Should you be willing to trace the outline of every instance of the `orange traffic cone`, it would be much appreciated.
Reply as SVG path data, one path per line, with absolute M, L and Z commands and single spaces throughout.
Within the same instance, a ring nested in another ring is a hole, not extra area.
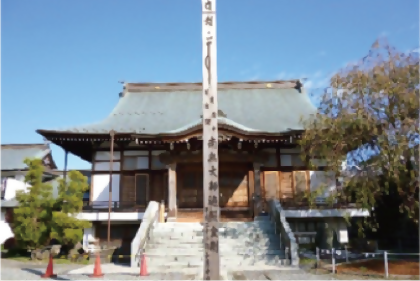
M 50 254 L 49 261 L 45 274 L 41 275 L 42 278 L 56 278 L 57 276 L 57 275 L 53 273 L 53 261 L 52 254 Z
M 105 275 L 102 272 L 101 268 L 100 255 L 98 251 L 98 253 L 95 261 L 94 270 L 94 271 L 92 275 L 89 275 L 89 277 L 94 278 L 102 277 Z
M 145 254 L 142 254 L 141 257 L 140 274 L 140 276 L 147 276 L 149 275 L 147 271 L 147 266 L 146 261 Z

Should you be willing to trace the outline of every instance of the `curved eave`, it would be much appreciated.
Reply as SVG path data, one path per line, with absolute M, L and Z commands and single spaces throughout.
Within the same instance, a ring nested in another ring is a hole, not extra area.
M 275 132 L 268 132 L 250 128 L 224 117 L 218 117 L 218 129 L 221 131 L 231 132 L 240 136 L 249 137 L 278 137 L 287 135 L 300 133 L 303 132 L 303 128 L 291 128 L 287 131 Z M 203 126 L 202 119 L 198 119 L 187 125 L 170 131 L 153 134 L 140 134 L 136 132 L 121 132 L 115 131 L 116 136 L 119 138 L 129 138 L 133 137 L 138 138 L 143 138 L 147 139 L 154 138 L 182 137 L 197 133 L 202 130 Z M 48 130 L 37 130 L 36 132 L 46 137 L 51 137 L 55 135 L 60 135 L 64 137 L 78 139 L 76 138 L 95 137 L 109 137 L 109 134 L 103 133 L 79 132 Z

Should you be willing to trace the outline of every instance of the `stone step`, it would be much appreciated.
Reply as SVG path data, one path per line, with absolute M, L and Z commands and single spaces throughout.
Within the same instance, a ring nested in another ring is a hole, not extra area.
M 233 266 L 244 265 L 254 265 L 258 264 L 262 265 L 285 266 L 290 265 L 290 260 L 278 258 L 262 258 L 258 257 L 240 258 L 232 258 L 220 257 L 220 263 L 221 267 L 228 268 Z M 170 268 L 181 268 L 202 267 L 204 262 L 202 259 L 197 259 L 197 257 L 193 257 L 193 259 L 185 260 L 187 259 L 181 259 L 176 261 L 171 259 L 166 259 L 154 257 L 146 257 L 146 261 L 149 268 L 157 268 L 161 267 Z
M 224 260 L 237 260 L 253 258 L 257 260 L 272 260 L 285 259 L 285 256 L 283 252 L 276 253 L 270 254 L 263 253 L 257 254 L 259 253 L 253 254 L 254 253 L 246 254 L 239 254 L 237 253 L 233 255 L 230 253 L 226 253 L 220 252 L 220 257 Z M 151 258 L 155 260 L 180 261 L 185 261 L 204 260 L 204 252 L 198 253 L 188 254 L 184 254 L 168 253 L 165 255 L 158 253 L 154 254 L 146 251 L 146 257 Z
M 185 223 L 170 222 L 166 223 L 160 223 L 155 226 L 155 229 L 170 229 L 176 231 L 181 229 L 191 231 L 199 231 L 203 229 L 203 228 L 202 224 L 198 223 Z M 271 221 L 269 219 L 267 220 L 258 221 L 246 222 L 223 222 L 219 223 L 219 228 L 229 227 L 234 228 L 250 227 L 261 226 L 261 227 L 269 225 L 273 225 Z
M 257 233 L 268 234 L 272 233 L 275 234 L 275 229 L 271 227 L 269 228 L 256 228 L 238 229 L 227 229 L 223 232 L 219 232 L 221 236 L 222 235 L 228 236 L 235 235 L 246 235 L 252 233 Z
M 231 249 L 232 250 L 246 248 L 244 249 L 255 248 L 272 248 L 273 250 L 280 249 L 281 245 L 280 240 L 259 240 L 261 241 L 251 242 L 245 241 L 241 243 L 239 242 L 229 242 L 219 241 L 219 248 Z M 147 248 L 169 248 L 190 249 L 204 248 L 204 242 L 192 242 L 184 241 L 180 243 L 175 240 L 154 240 L 147 243 Z
M 235 235 L 229 236 L 219 235 L 219 241 L 228 242 L 233 242 L 239 241 L 237 242 L 250 241 L 259 241 L 263 239 L 276 241 L 280 239 L 279 235 L 272 233 L 248 233 L 250 234 Z M 192 241 L 199 242 L 204 242 L 204 236 L 186 235 L 170 235 L 155 235 L 151 236 L 150 241 L 175 240 L 179 242 L 183 241 L 194 242 Z
M 227 241 L 219 240 L 219 247 L 227 248 L 231 249 L 246 248 L 254 248 L 252 247 L 258 248 L 271 247 L 274 249 L 278 249 L 281 245 L 280 238 L 276 239 L 270 239 L 263 238 L 253 241 Z M 195 249 L 198 248 L 203 248 L 204 246 L 203 241 L 190 241 L 177 240 L 171 239 L 173 240 L 163 239 L 153 239 L 147 243 L 147 247 L 152 247 L 175 248 L 182 248 L 180 249 L 191 248 Z
M 219 237 L 235 237 L 239 236 L 262 235 L 278 235 L 275 231 L 274 229 L 270 228 L 265 229 L 261 229 L 255 228 L 257 229 L 243 229 L 239 230 L 233 229 L 228 229 L 224 231 L 219 231 Z M 192 236 L 203 237 L 205 233 L 201 232 L 185 232 L 187 231 L 182 232 L 178 231 L 179 232 L 154 231 L 151 236 L 158 237 L 168 236 L 177 237 Z
M 271 250 L 275 251 L 278 250 L 282 250 L 279 244 L 273 245 L 255 245 L 251 247 L 242 245 L 234 246 L 219 244 L 219 248 L 221 252 L 227 251 L 236 252 L 244 252 L 249 250 L 256 251 L 262 251 Z M 176 252 L 182 252 L 191 250 L 192 251 L 204 251 L 204 245 L 202 244 L 198 245 L 190 244 L 192 246 L 186 246 L 182 244 L 180 245 L 171 245 L 151 244 L 147 244 L 147 250 L 156 250 Z
M 168 248 L 157 247 L 153 248 L 146 248 L 146 254 L 149 255 L 175 256 L 203 255 L 204 251 L 204 248 L 190 249 Z M 267 248 L 263 249 L 257 248 L 259 249 L 247 248 L 238 248 L 234 249 L 232 248 L 220 247 L 219 251 L 220 251 L 221 255 L 229 256 L 240 255 L 255 254 L 260 255 L 264 254 L 273 255 L 284 255 L 284 251 L 279 249 L 273 249 Z
M 235 231 L 266 231 L 270 230 L 274 231 L 274 224 L 268 223 L 270 224 L 254 225 L 236 225 L 220 227 L 218 229 L 220 233 L 230 232 Z M 199 234 L 203 233 L 203 229 L 191 229 L 179 227 L 177 228 L 157 228 L 153 229 L 153 233 L 188 233 Z
M 270 226 L 274 225 L 271 221 L 267 220 L 269 221 L 262 221 L 244 222 L 231 222 L 220 224 L 219 227 L 228 227 L 232 228 L 251 227 L 259 227 Z

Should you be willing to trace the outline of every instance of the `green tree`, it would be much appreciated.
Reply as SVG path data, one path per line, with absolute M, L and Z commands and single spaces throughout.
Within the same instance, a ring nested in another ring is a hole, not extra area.
M 369 210 L 377 206 L 383 196 L 389 194 L 391 182 L 400 201 L 400 211 L 404 213 L 413 221 L 418 222 L 418 194 L 419 116 L 419 61 L 418 52 L 403 53 L 388 45 L 386 41 L 377 40 L 373 45 L 368 55 L 359 62 L 337 72 L 330 80 L 330 88 L 321 96 L 318 114 L 312 118 L 304 121 L 305 131 L 300 142 L 303 159 L 319 157 L 323 160 L 328 170 L 334 172 L 336 176 L 342 178 L 344 189 L 330 194 L 331 198 L 339 200 L 346 199 L 354 202 L 360 207 Z M 358 167 L 356 175 L 350 176 L 343 172 L 342 162 L 346 160 L 350 163 L 355 163 Z M 378 226 L 374 218 L 364 220 L 363 224 L 375 231 Z M 312 161 L 309 168 L 318 169 Z M 308 195 L 308 199 L 315 197 Z
M 54 200 L 52 196 L 52 187 L 50 184 L 42 182 L 42 177 L 44 169 L 41 159 L 27 159 L 23 162 L 28 166 L 29 170 L 25 177 L 25 182 L 30 185 L 27 192 L 17 191 L 16 198 L 18 205 L 14 210 L 12 227 L 16 241 L 20 247 L 30 249 L 37 249 L 49 243 L 50 239 L 52 215 L 52 209 L 54 205 Z
M 14 210 L 14 219 L 12 225 L 16 240 L 20 247 L 30 249 L 38 249 L 49 244 L 51 239 L 56 239 L 62 244 L 72 245 L 82 240 L 84 228 L 90 227 L 90 223 L 76 218 L 76 215 L 82 210 L 83 200 L 83 193 L 88 190 L 87 178 L 77 171 L 69 171 L 67 182 L 63 179 L 59 179 L 59 193 L 57 198 L 53 198 L 53 191 L 50 183 L 44 183 L 42 179 L 44 170 L 44 167 L 41 159 L 26 159 L 25 163 L 28 167 L 28 172 L 25 178 L 25 182 L 29 185 L 28 192 L 17 192 L 16 198 L 18 202 L 18 206 Z
M 84 228 L 88 228 L 92 225 L 87 221 L 77 219 L 76 215 L 82 211 L 83 203 L 83 195 L 89 188 L 86 177 L 82 175 L 79 171 L 70 171 L 68 174 L 68 180 L 62 179 L 59 180 L 59 195 L 55 203 L 52 219 L 52 229 L 51 238 L 56 239 L 63 244 L 73 245 L 82 240 Z

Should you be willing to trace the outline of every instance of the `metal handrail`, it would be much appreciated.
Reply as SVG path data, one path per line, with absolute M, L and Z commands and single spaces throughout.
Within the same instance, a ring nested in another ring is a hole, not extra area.
M 131 209 L 136 209 L 141 210 L 146 209 L 148 202 L 149 201 L 143 200 L 137 200 L 135 201 L 112 201 L 111 203 L 111 207 L 112 211 L 117 211 Z M 109 205 L 109 201 L 84 201 L 83 204 L 83 211 L 88 212 L 96 212 L 100 210 L 108 210 Z
M 347 200 L 341 200 L 343 199 L 338 200 L 332 204 L 330 204 L 325 200 L 321 200 L 317 199 L 319 200 L 315 200 L 314 204 L 316 208 L 323 209 L 342 209 L 356 207 L 355 203 L 348 202 Z M 283 209 L 308 209 L 312 207 L 308 200 L 301 200 L 297 201 L 292 199 L 286 199 L 282 198 L 278 200 L 281 204 Z

